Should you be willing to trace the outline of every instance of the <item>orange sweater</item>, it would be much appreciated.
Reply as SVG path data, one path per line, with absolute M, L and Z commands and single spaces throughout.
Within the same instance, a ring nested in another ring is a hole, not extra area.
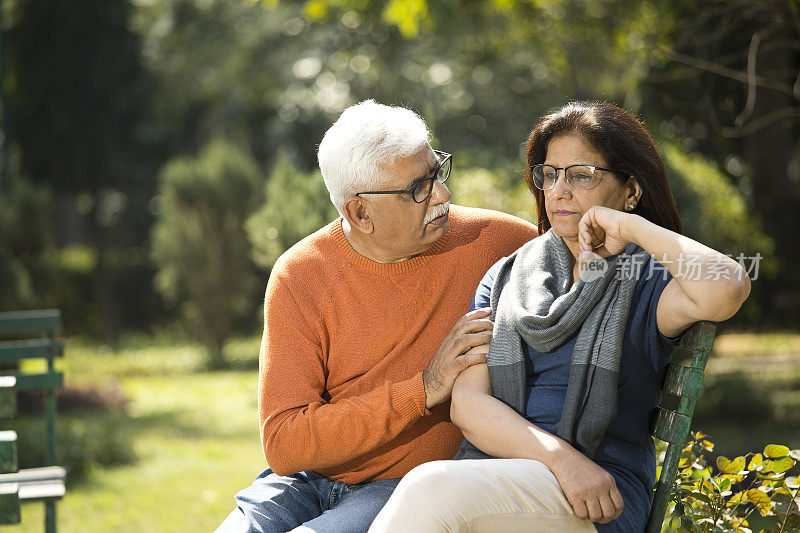
M 426 410 L 422 373 L 457 319 L 466 313 L 478 283 L 490 266 L 535 236 L 535 227 L 521 219 L 493 211 L 452 206 L 450 212 L 450 230 L 422 255 L 400 263 L 378 264 L 356 253 L 346 241 L 339 218 L 292 247 L 274 265 L 266 291 L 264 332 L 260 354 L 259 409 L 262 443 L 267 463 L 280 476 L 309 469 L 335 480 L 351 483 L 401 477 L 422 462 L 453 458 L 463 435 L 449 420 L 449 402 Z

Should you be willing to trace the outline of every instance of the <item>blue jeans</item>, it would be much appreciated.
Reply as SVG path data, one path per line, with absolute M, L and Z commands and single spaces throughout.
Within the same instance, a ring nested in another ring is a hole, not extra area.
M 390 479 L 351 485 L 338 481 L 334 481 L 314 472 L 306 471 L 286 476 L 280 476 L 266 468 L 250 486 L 237 493 L 235 497 L 237 507 L 217 529 L 215 533 L 285 533 L 301 525 L 316 533 L 327 533 L 366 532 L 374 519 L 392 494 L 400 479 Z

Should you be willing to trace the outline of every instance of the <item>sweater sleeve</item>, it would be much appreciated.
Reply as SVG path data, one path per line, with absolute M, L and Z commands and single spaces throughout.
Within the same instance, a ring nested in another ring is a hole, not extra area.
M 326 336 L 321 317 L 311 316 L 308 306 L 300 306 L 281 268 L 276 265 L 267 287 L 265 302 L 265 324 L 260 353 L 259 374 L 259 410 L 262 445 L 267 462 L 276 474 L 285 475 L 305 470 L 322 470 L 340 465 L 375 449 L 391 440 L 420 417 L 430 413 L 425 406 L 425 396 L 421 371 L 408 380 L 396 382 L 387 381 L 362 394 L 331 402 L 326 397 L 326 365 L 323 347 Z

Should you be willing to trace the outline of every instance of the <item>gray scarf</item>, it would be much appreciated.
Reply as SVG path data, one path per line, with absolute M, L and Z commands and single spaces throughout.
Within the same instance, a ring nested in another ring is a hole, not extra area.
M 580 280 L 572 284 L 572 256 L 564 241 L 550 229 L 547 233 L 529 242 L 506 259 L 495 279 L 491 293 L 492 318 L 495 325 L 487 363 L 493 394 L 524 417 L 525 413 L 526 358 L 522 341 L 540 352 L 549 352 L 560 346 L 578 331 L 572 356 L 565 401 L 561 417 L 555 428 L 556 434 L 588 457 L 593 457 L 609 425 L 617 415 L 617 385 L 623 340 L 633 291 L 646 254 L 637 244 L 629 244 L 622 254 L 593 261 Z M 490 458 L 465 439 L 455 459 Z

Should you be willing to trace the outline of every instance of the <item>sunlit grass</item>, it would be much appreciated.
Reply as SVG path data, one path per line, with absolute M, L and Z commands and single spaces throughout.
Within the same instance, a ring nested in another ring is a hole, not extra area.
M 726 356 L 751 356 L 755 354 L 770 355 L 800 355 L 800 333 L 730 333 L 718 336 L 714 344 L 714 353 Z
M 234 507 L 233 496 L 265 467 L 258 434 L 256 387 L 257 372 L 253 370 L 207 373 L 194 370 L 202 367 L 202 351 L 197 346 L 151 347 L 109 354 L 90 346 L 72 347 L 68 345 L 64 365 L 70 384 L 85 384 L 115 380 L 120 390 L 130 398 L 131 429 L 137 461 L 131 465 L 93 470 L 83 482 L 69 486 L 67 496 L 58 506 L 58 530 L 69 532 L 165 532 L 212 531 Z M 9 527 L 8 531 L 42 531 L 43 507 L 40 503 L 23 505 L 22 525 Z M 258 341 L 250 358 L 257 358 Z M 114 375 L 118 364 L 122 375 Z M 164 361 L 175 356 L 181 361 Z
M 264 465 L 258 434 L 256 397 L 258 336 L 231 341 L 226 348 L 237 370 L 209 373 L 204 370 L 204 352 L 200 345 L 160 337 L 148 344 L 146 338 L 129 339 L 116 350 L 81 339 L 68 340 L 62 366 L 69 386 L 117 387 L 130 398 L 127 434 L 131 435 L 137 460 L 133 464 L 91 471 L 85 479 L 69 486 L 67 497 L 57 506 L 60 532 L 165 532 L 212 531 L 232 509 L 234 492 L 248 485 Z M 761 448 L 769 441 L 800 447 L 797 428 L 792 425 L 800 411 L 800 394 L 790 381 L 770 377 L 787 375 L 800 366 L 800 334 L 726 334 L 718 336 L 708 378 L 709 388 L 721 376 L 713 366 L 714 360 L 727 364 L 725 372 L 741 373 L 764 406 L 764 413 L 754 412 L 745 425 L 732 417 L 741 410 L 736 403 L 741 391 L 722 389 L 723 398 L 709 396 L 705 401 L 716 406 L 708 418 L 697 417 L 698 428 L 710 434 L 720 450 L 730 454 Z M 23 525 L 8 527 L 9 531 L 42 531 L 43 506 L 37 503 L 23 506 Z M 749 373 L 754 359 L 763 360 L 769 372 Z M 789 367 L 769 362 L 790 358 Z

